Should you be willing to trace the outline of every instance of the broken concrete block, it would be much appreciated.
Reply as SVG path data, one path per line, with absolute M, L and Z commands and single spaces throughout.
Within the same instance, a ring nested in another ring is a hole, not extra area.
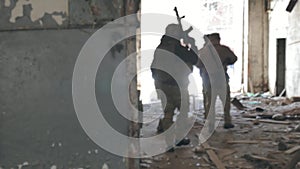
M 272 116 L 272 119 L 275 120 L 282 121 L 286 120 L 286 117 L 282 114 L 276 114 Z
M 258 112 L 264 112 L 266 110 L 260 107 L 256 107 L 255 110 Z

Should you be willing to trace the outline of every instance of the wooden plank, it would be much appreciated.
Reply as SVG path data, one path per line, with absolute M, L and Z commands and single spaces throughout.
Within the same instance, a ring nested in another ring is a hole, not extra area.
M 292 122 L 284 121 L 280 121 L 270 120 L 264 119 L 260 119 L 259 122 L 264 123 L 279 124 L 286 125 L 290 125 L 291 123 Z M 249 121 L 253 121 L 257 119 L 248 119 Z
M 290 135 L 286 137 L 290 138 L 288 139 L 300 139 L 300 135 Z
M 265 161 L 273 162 L 277 162 L 278 160 L 268 158 L 255 155 L 250 155 L 252 158 Z
M 287 133 L 287 131 L 279 130 L 263 130 L 263 132 L 267 132 L 276 133 Z
M 256 118 L 257 116 L 257 114 L 252 114 L 246 113 L 248 114 L 242 114 L 242 117 L 245 118 Z
M 253 140 L 235 140 L 231 141 L 227 141 L 227 143 L 232 144 L 259 144 L 260 142 L 261 141 Z
M 233 154 L 237 152 L 235 150 L 227 149 L 220 149 L 216 151 L 218 152 L 217 153 L 220 159 L 223 160 L 224 158 L 225 157 Z
M 300 97 L 293 97 L 291 98 L 292 102 L 300 102 Z
M 292 148 L 285 151 L 286 154 L 291 154 L 299 150 L 300 150 L 300 146 L 296 146 Z
M 216 166 L 218 169 L 226 169 L 224 165 L 220 160 L 213 150 L 211 150 L 211 148 L 208 143 L 204 142 L 206 143 L 203 143 L 202 145 L 206 150 L 206 151 L 209 156 L 211 160 Z
M 254 118 L 259 117 L 263 119 L 272 119 L 272 118 L 274 114 L 275 113 L 253 113 L 249 114 L 251 113 L 245 113 L 247 114 L 243 114 L 242 117 L 245 118 Z
M 288 121 L 280 121 L 270 120 L 262 119 L 260 120 L 259 121 L 259 122 L 266 123 L 279 124 L 285 125 L 289 125 L 292 123 Z

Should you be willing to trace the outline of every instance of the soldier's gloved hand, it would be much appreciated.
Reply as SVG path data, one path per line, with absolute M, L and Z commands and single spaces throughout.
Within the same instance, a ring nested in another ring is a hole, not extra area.
M 188 52 L 190 50 L 192 45 L 190 43 L 186 44 L 184 41 L 184 39 L 180 39 L 180 42 L 181 46 L 186 47 L 188 48 Z
M 180 41 L 181 46 L 186 47 L 186 43 L 185 45 L 184 39 L 181 38 Z
M 189 42 L 188 44 L 188 48 L 189 52 L 192 46 Z

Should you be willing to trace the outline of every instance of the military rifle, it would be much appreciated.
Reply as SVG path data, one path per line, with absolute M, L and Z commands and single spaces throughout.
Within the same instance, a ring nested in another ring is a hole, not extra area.
M 182 26 L 181 19 L 185 18 L 185 16 L 180 17 L 176 6 L 175 6 L 174 10 L 176 14 L 177 19 L 180 29 L 182 37 L 182 39 L 180 39 L 181 45 L 187 47 L 189 50 L 191 46 L 188 45 L 192 45 L 189 42 L 189 40 L 188 33 L 192 31 L 193 29 L 193 27 L 191 26 L 186 30 L 184 31 Z

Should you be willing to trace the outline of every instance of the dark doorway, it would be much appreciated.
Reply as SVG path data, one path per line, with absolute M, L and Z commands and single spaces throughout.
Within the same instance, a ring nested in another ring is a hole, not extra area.
M 286 39 L 284 38 L 279 38 L 281 39 L 277 39 L 277 48 L 276 55 L 277 63 L 276 80 L 276 95 L 283 95 L 286 93 L 284 92 L 285 86 L 285 71 L 286 65 L 285 67 L 286 58 L 286 54 L 285 56 L 286 50 Z

